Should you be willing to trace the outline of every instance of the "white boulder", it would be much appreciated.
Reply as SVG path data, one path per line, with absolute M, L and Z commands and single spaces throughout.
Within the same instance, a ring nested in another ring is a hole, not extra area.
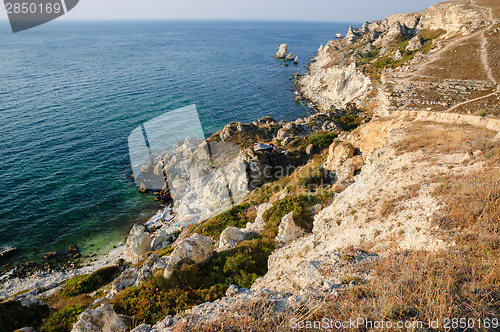
M 219 243 L 219 250 L 227 250 L 234 246 L 238 243 L 244 240 L 246 234 L 236 227 L 229 226 L 221 233 Z
M 300 226 L 296 225 L 293 219 L 293 211 L 283 217 L 279 226 L 278 230 L 278 234 L 275 239 L 277 243 L 283 244 L 283 245 L 291 242 L 297 239 L 302 236 L 306 232 Z
M 126 246 L 129 252 L 136 256 L 140 256 L 151 250 L 151 238 L 146 231 L 146 227 L 140 224 L 134 225 L 129 234 L 126 242 Z
M 122 319 L 115 313 L 111 304 L 106 303 L 95 309 L 89 309 L 80 315 L 77 322 L 73 326 L 72 332 L 109 332 L 126 331 L 126 327 Z
M 202 236 L 196 233 L 189 238 L 184 240 L 179 244 L 177 246 L 172 253 L 167 259 L 164 274 L 164 278 L 169 278 L 175 270 L 181 263 L 191 261 L 198 263 L 204 263 L 211 259 L 213 253 L 212 240 L 210 237 Z
M 343 142 L 339 144 L 334 142 L 330 145 L 327 160 L 324 166 L 326 169 L 331 171 L 335 170 L 347 160 L 353 157 L 355 149 L 352 144 Z
M 265 226 L 265 222 L 263 218 L 263 214 L 270 208 L 272 207 L 272 203 L 263 203 L 258 206 L 255 221 L 252 223 L 248 222 L 246 226 L 242 231 L 246 233 L 259 233 L 263 230 Z

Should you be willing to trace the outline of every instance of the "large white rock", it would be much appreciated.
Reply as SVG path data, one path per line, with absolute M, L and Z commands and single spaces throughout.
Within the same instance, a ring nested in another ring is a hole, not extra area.
M 95 309 L 89 309 L 80 315 L 77 322 L 73 326 L 72 332 L 117 332 L 126 331 L 126 326 L 122 320 L 114 311 L 111 304 L 106 303 Z
M 277 58 L 285 58 L 287 56 L 288 52 L 288 46 L 285 42 L 285 44 L 281 44 L 278 51 L 274 57 Z
M 210 237 L 202 236 L 196 233 L 189 238 L 179 243 L 167 260 L 164 275 L 165 278 L 169 278 L 177 267 L 183 262 L 192 261 L 198 263 L 204 263 L 211 259 L 213 253 L 212 240 Z
M 234 246 L 238 243 L 244 240 L 246 234 L 236 227 L 229 226 L 221 233 L 219 243 L 219 250 L 227 250 Z
M 355 149 L 352 144 L 343 142 L 339 144 L 334 142 L 330 145 L 327 160 L 324 166 L 326 169 L 331 171 L 335 170 L 343 164 L 347 160 L 353 157 Z
M 423 41 L 422 37 L 418 34 L 411 39 L 406 47 L 406 50 L 410 51 L 414 51 L 420 49 L 423 45 Z
M 146 231 L 146 227 L 139 224 L 134 225 L 129 234 L 126 242 L 126 246 L 129 252 L 136 256 L 140 256 L 151 250 L 151 238 Z
M 371 83 L 371 79 L 356 68 L 356 64 L 352 63 L 347 66 L 331 66 L 332 59 L 331 54 L 325 51 L 315 58 L 316 61 L 309 65 L 309 72 L 298 80 L 297 84 L 303 96 L 312 101 L 322 110 L 327 110 L 333 107 L 338 108 L 343 108 L 346 104 L 368 92 Z
M 279 226 L 278 230 L 278 234 L 275 239 L 277 243 L 284 244 L 289 243 L 297 239 L 302 236 L 306 232 L 300 226 L 296 225 L 293 219 L 293 211 L 283 217 Z

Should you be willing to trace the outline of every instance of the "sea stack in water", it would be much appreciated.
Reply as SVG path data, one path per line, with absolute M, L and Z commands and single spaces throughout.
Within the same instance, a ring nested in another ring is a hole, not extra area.
M 286 60 L 290 61 L 294 59 L 293 53 L 290 53 L 286 56 Z
M 281 44 L 278 51 L 274 57 L 280 59 L 285 59 L 288 53 L 288 46 L 285 42 L 285 44 Z
M 298 57 L 299 56 L 296 56 L 293 62 L 293 64 L 298 65 L 299 62 Z

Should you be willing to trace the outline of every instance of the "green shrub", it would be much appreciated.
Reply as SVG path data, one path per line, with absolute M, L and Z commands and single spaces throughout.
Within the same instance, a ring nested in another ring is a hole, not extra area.
M 274 248 L 274 239 L 259 237 L 252 240 L 245 241 L 232 250 L 216 253 L 208 264 L 186 264 L 174 272 L 169 279 L 164 279 L 162 275 L 157 275 L 138 286 L 130 288 L 122 292 L 113 301 L 116 312 L 122 314 L 133 316 L 138 323 L 154 323 L 168 315 L 172 315 L 204 302 L 213 301 L 222 297 L 229 286 L 235 284 L 241 287 L 250 287 L 255 280 L 267 272 L 267 261 L 269 256 Z
M 61 291 L 60 295 L 65 298 L 77 296 L 81 294 L 87 294 L 92 292 L 113 281 L 116 275 L 119 271 L 118 266 L 110 266 L 98 270 L 88 275 L 78 276 L 67 281 Z
M 23 305 L 18 301 L 8 301 L 6 302 L 0 303 L 0 331 L 10 332 L 23 327 L 30 326 L 38 328 L 42 324 L 42 319 L 48 316 L 50 312 L 48 305 L 34 304 L 28 307 Z
M 315 186 L 316 188 L 331 184 L 332 179 L 329 175 L 329 172 L 324 169 L 320 167 L 308 167 L 301 171 L 298 175 L 298 179 L 297 181 L 298 185 L 306 187 L 311 191 Z
M 303 145 L 308 146 L 306 145 L 312 144 L 316 147 L 321 151 L 329 147 L 338 136 L 336 133 L 332 132 L 327 132 L 329 133 L 322 133 L 309 136 Z
M 317 203 L 317 197 L 310 195 L 302 195 L 300 196 L 290 196 L 278 201 L 269 209 L 264 213 L 263 218 L 266 223 L 268 228 L 275 234 L 277 234 L 277 227 L 280 223 L 282 218 L 287 214 L 293 211 L 293 219 L 296 224 L 308 231 L 312 231 L 312 225 L 313 217 L 308 208 Z
M 86 307 L 79 305 L 75 305 L 73 306 L 69 306 L 62 310 L 52 315 L 43 321 L 40 331 L 43 332 L 68 332 L 72 330 L 72 325 L 77 322 L 78 317 L 81 313 L 85 311 Z
M 229 210 L 210 219 L 206 222 L 196 228 L 193 232 L 206 236 L 212 236 L 218 238 L 224 229 L 230 226 L 241 228 L 245 227 L 245 226 L 249 220 L 247 220 L 245 212 L 250 206 L 249 202 L 244 204 L 238 205 L 233 207 Z
M 340 117 L 339 123 L 342 128 L 347 131 L 351 131 L 361 125 L 361 120 L 359 116 L 354 112 L 350 110 Z

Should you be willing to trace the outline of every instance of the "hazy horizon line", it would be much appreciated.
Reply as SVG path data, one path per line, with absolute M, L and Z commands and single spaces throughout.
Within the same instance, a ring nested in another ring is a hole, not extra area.
M 278 19 L 261 19 L 255 18 L 255 19 L 221 18 L 128 18 L 122 19 L 118 18 L 98 19 L 68 19 L 60 18 L 49 23 L 64 22 L 106 22 L 119 21 L 123 22 L 130 21 L 197 21 L 204 22 L 202 21 L 215 22 L 225 21 L 230 22 L 278 22 L 301 23 L 331 23 L 352 24 L 350 23 L 361 24 L 366 21 L 333 21 L 311 20 Z M 9 23 L 9 18 L 0 18 L 0 22 L 3 21 Z

